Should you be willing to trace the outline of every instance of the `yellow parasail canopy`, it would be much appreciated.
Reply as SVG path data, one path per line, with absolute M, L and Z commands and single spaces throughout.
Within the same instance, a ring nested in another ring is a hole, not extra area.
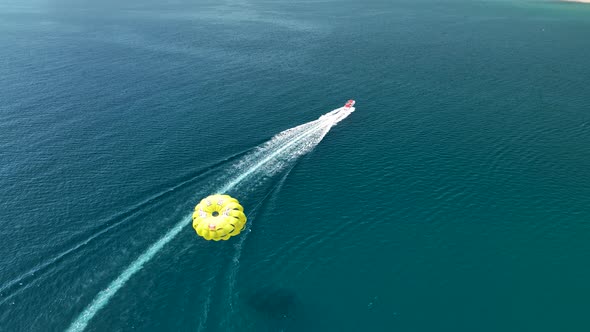
M 212 240 L 216 241 L 223 240 L 227 240 L 231 237 L 239 234 L 244 229 L 247 219 L 243 211 L 243 207 L 239 204 L 238 200 L 228 195 L 216 194 L 203 199 L 196 206 L 192 218 L 193 222 L 192 225 L 198 235 L 208 240 Z

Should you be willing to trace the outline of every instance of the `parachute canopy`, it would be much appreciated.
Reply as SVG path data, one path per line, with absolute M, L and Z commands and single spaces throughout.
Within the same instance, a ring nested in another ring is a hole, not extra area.
M 216 241 L 223 240 L 227 240 L 231 237 L 239 234 L 244 229 L 247 219 L 243 211 L 243 207 L 239 204 L 238 200 L 228 195 L 216 194 L 203 199 L 196 206 L 192 218 L 193 222 L 192 225 L 198 235 L 208 240 L 212 240 Z

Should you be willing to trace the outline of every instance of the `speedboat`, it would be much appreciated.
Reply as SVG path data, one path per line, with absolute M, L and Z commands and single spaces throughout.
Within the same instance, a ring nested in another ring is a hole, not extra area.
M 348 100 L 344 106 L 346 108 L 350 108 L 354 106 L 355 104 L 355 100 Z

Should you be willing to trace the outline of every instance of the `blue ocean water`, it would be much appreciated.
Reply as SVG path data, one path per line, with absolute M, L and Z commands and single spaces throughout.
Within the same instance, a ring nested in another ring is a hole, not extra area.
M 587 310 L 590 246 L 590 126 L 589 5 L 546 1 L 380 0 L 273 1 L 253 0 L 205 1 L 124 1 L 6 0 L 0 4 L 0 299 L 0 331 L 131 331 L 589 331 Z M 240 199 L 249 215 L 249 228 L 240 236 L 224 243 L 205 242 L 192 231 L 189 215 L 199 199 L 222 188 Z M 319 117 L 355 98 L 357 110 L 333 127 Z

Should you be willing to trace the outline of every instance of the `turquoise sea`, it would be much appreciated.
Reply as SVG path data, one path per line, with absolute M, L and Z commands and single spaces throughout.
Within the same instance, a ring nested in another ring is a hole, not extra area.
M 454 331 L 590 331 L 590 64 L 590 5 L 554 1 L 500 0 L 173 0 L 169 1 L 5 0 L 0 3 L 0 331 Z M 248 229 L 226 242 L 208 242 L 197 236 L 191 226 L 191 211 L 203 197 L 221 190 L 239 199 L 248 214 Z M 336 125 L 325 115 L 350 99 L 356 99 L 356 110 Z

